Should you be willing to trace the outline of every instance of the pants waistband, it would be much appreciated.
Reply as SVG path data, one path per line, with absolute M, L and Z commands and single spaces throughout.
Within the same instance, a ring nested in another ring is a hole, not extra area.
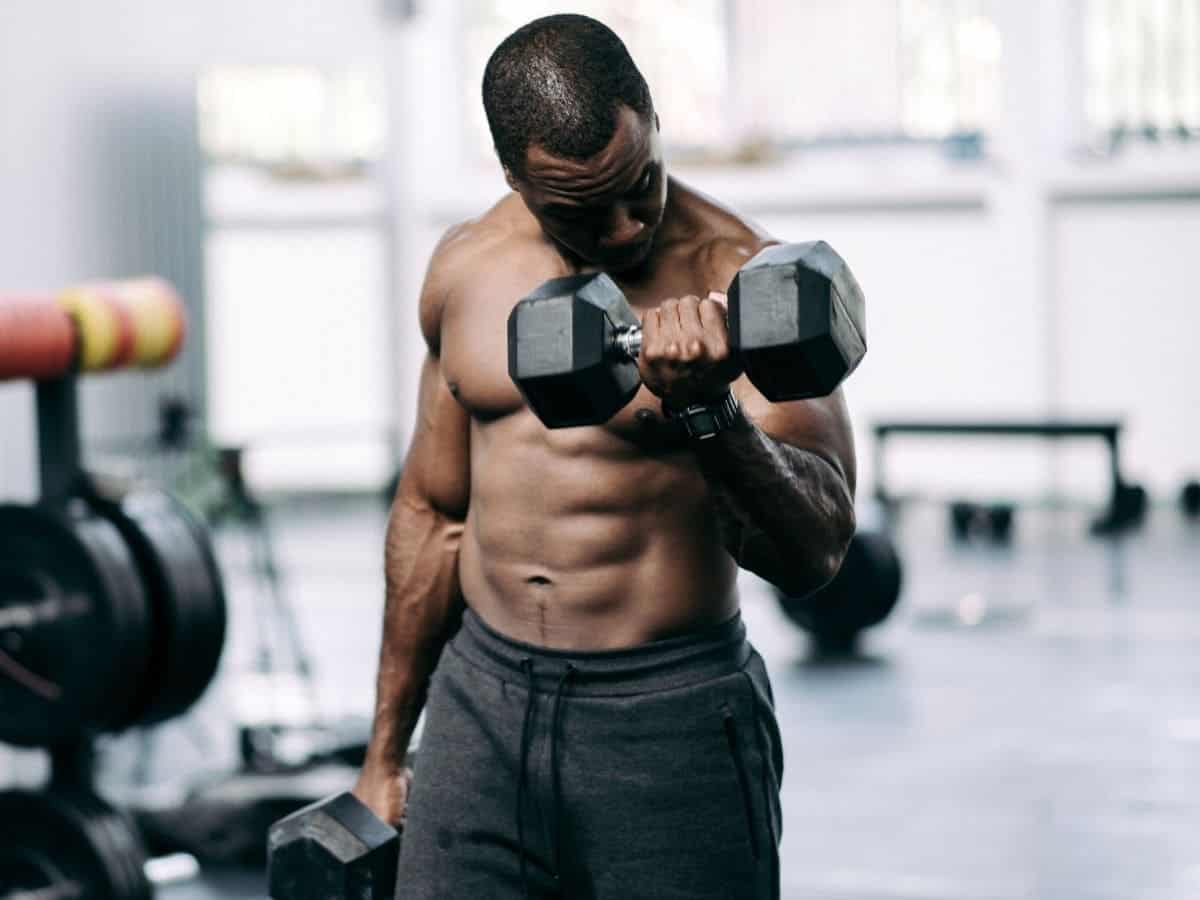
M 616 650 L 580 651 L 551 649 L 521 642 L 495 631 L 469 607 L 463 613 L 462 626 L 447 647 L 466 660 L 504 680 L 530 683 L 528 666 L 532 671 L 532 683 L 537 691 L 553 692 L 568 665 L 572 668 L 571 689 L 572 695 L 631 695 L 681 687 L 740 671 L 748 662 L 752 652 L 740 613 L 718 624 L 704 627 L 683 635 Z

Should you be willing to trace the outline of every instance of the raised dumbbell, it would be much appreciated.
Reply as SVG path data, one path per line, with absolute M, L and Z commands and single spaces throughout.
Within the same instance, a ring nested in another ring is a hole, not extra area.
M 306 807 L 278 821 L 270 828 L 268 838 L 268 892 L 272 900 L 327 900 L 332 897 L 368 900 L 391 900 L 395 892 L 400 839 L 398 831 L 380 819 L 350 792 L 344 792 Z
M 5 839 L 0 845 L 0 900 L 66 900 L 70 898 L 116 900 L 151 900 L 157 887 L 192 879 L 200 872 L 195 858 L 183 853 L 147 860 L 140 837 L 128 818 L 91 793 L 75 790 L 52 789 L 44 791 L 0 791 L 0 821 L 5 823 Z
M 859 363 L 866 351 L 864 299 L 860 287 L 843 259 L 824 241 L 768 247 L 738 271 L 727 291 L 730 342 L 751 382 L 772 402 L 825 396 L 834 391 Z M 641 383 L 636 361 L 641 348 L 642 332 L 639 321 L 618 286 L 603 272 L 552 278 L 518 303 L 508 319 L 508 373 L 537 417 L 549 428 L 602 424 L 633 399 Z

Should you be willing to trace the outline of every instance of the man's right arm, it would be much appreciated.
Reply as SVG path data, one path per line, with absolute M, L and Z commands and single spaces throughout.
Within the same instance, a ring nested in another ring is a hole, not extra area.
M 373 732 L 355 793 L 383 819 L 394 822 L 402 815 L 408 788 L 401 769 L 411 736 L 424 702 L 429 679 L 444 645 L 461 617 L 462 600 L 457 573 L 458 554 L 469 500 L 469 416 L 450 391 L 441 370 L 440 349 L 441 307 L 445 294 L 438 282 L 439 258 L 436 251 L 421 299 L 421 324 L 429 349 L 421 371 L 416 429 L 391 508 L 385 544 L 386 595 Z

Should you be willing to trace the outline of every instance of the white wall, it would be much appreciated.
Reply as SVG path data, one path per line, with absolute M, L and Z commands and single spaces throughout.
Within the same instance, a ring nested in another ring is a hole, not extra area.
M 319 0 L 263 0 L 249 4 L 225 0 L 196 3 L 107 0 L 103 3 L 80 3 L 63 0 L 8 0 L 0 6 L 0 193 L 6 214 L 0 217 L 0 291 L 46 291 L 78 279 L 156 270 L 172 276 L 196 302 L 203 290 L 199 240 L 200 216 L 198 159 L 194 139 L 194 79 L 204 65 L 221 62 L 374 62 L 386 67 L 398 32 L 384 17 L 389 5 L 372 0 L 330 3 Z M 0 385 L 0 498 L 29 498 L 35 493 L 33 423 L 28 385 Z M 121 406 L 120 377 L 89 380 L 84 393 L 84 432 L 95 437 L 131 427 Z M 131 205 L 130 193 L 182 190 L 181 198 L 144 197 Z M 166 222 L 144 220 L 149 211 L 171 210 L 173 198 L 176 210 Z M 194 355 L 175 365 L 202 368 L 203 360 Z M 198 330 L 203 316 L 191 316 Z

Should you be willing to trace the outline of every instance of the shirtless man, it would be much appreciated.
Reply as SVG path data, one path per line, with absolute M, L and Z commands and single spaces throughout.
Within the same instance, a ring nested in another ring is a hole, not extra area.
M 854 528 L 854 451 L 843 397 L 770 404 L 729 358 L 722 293 L 739 267 L 773 240 L 713 201 L 666 175 L 659 126 L 645 82 L 615 34 L 582 16 L 552 16 L 520 28 L 497 48 L 484 75 L 483 97 L 497 151 L 512 192 L 483 215 L 450 230 L 433 253 L 420 301 L 420 326 L 429 348 L 420 379 L 418 423 L 390 516 L 386 545 L 386 603 L 373 736 L 355 794 L 388 822 L 405 815 L 398 898 L 777 898 L 782 755 L 767 674 L 740 621 L 735 577 L 740 564 L 795 594 L 810 593 L 835 574 Z M 629 406 L 601 426 L 548 431 L 526 406 L 506 371 L 506 320 L 515 303 L 548 278 L 596 270 L 608 272 L 624 291 L 645 329 L 638 364 L 644 383 Z M 724 431 L 702 442 L 686 437 L 670 415 L 689 405 L 722 403 L 737 409 Z M 401 763 L 421 708 L 427 721 L 411 787 Z

